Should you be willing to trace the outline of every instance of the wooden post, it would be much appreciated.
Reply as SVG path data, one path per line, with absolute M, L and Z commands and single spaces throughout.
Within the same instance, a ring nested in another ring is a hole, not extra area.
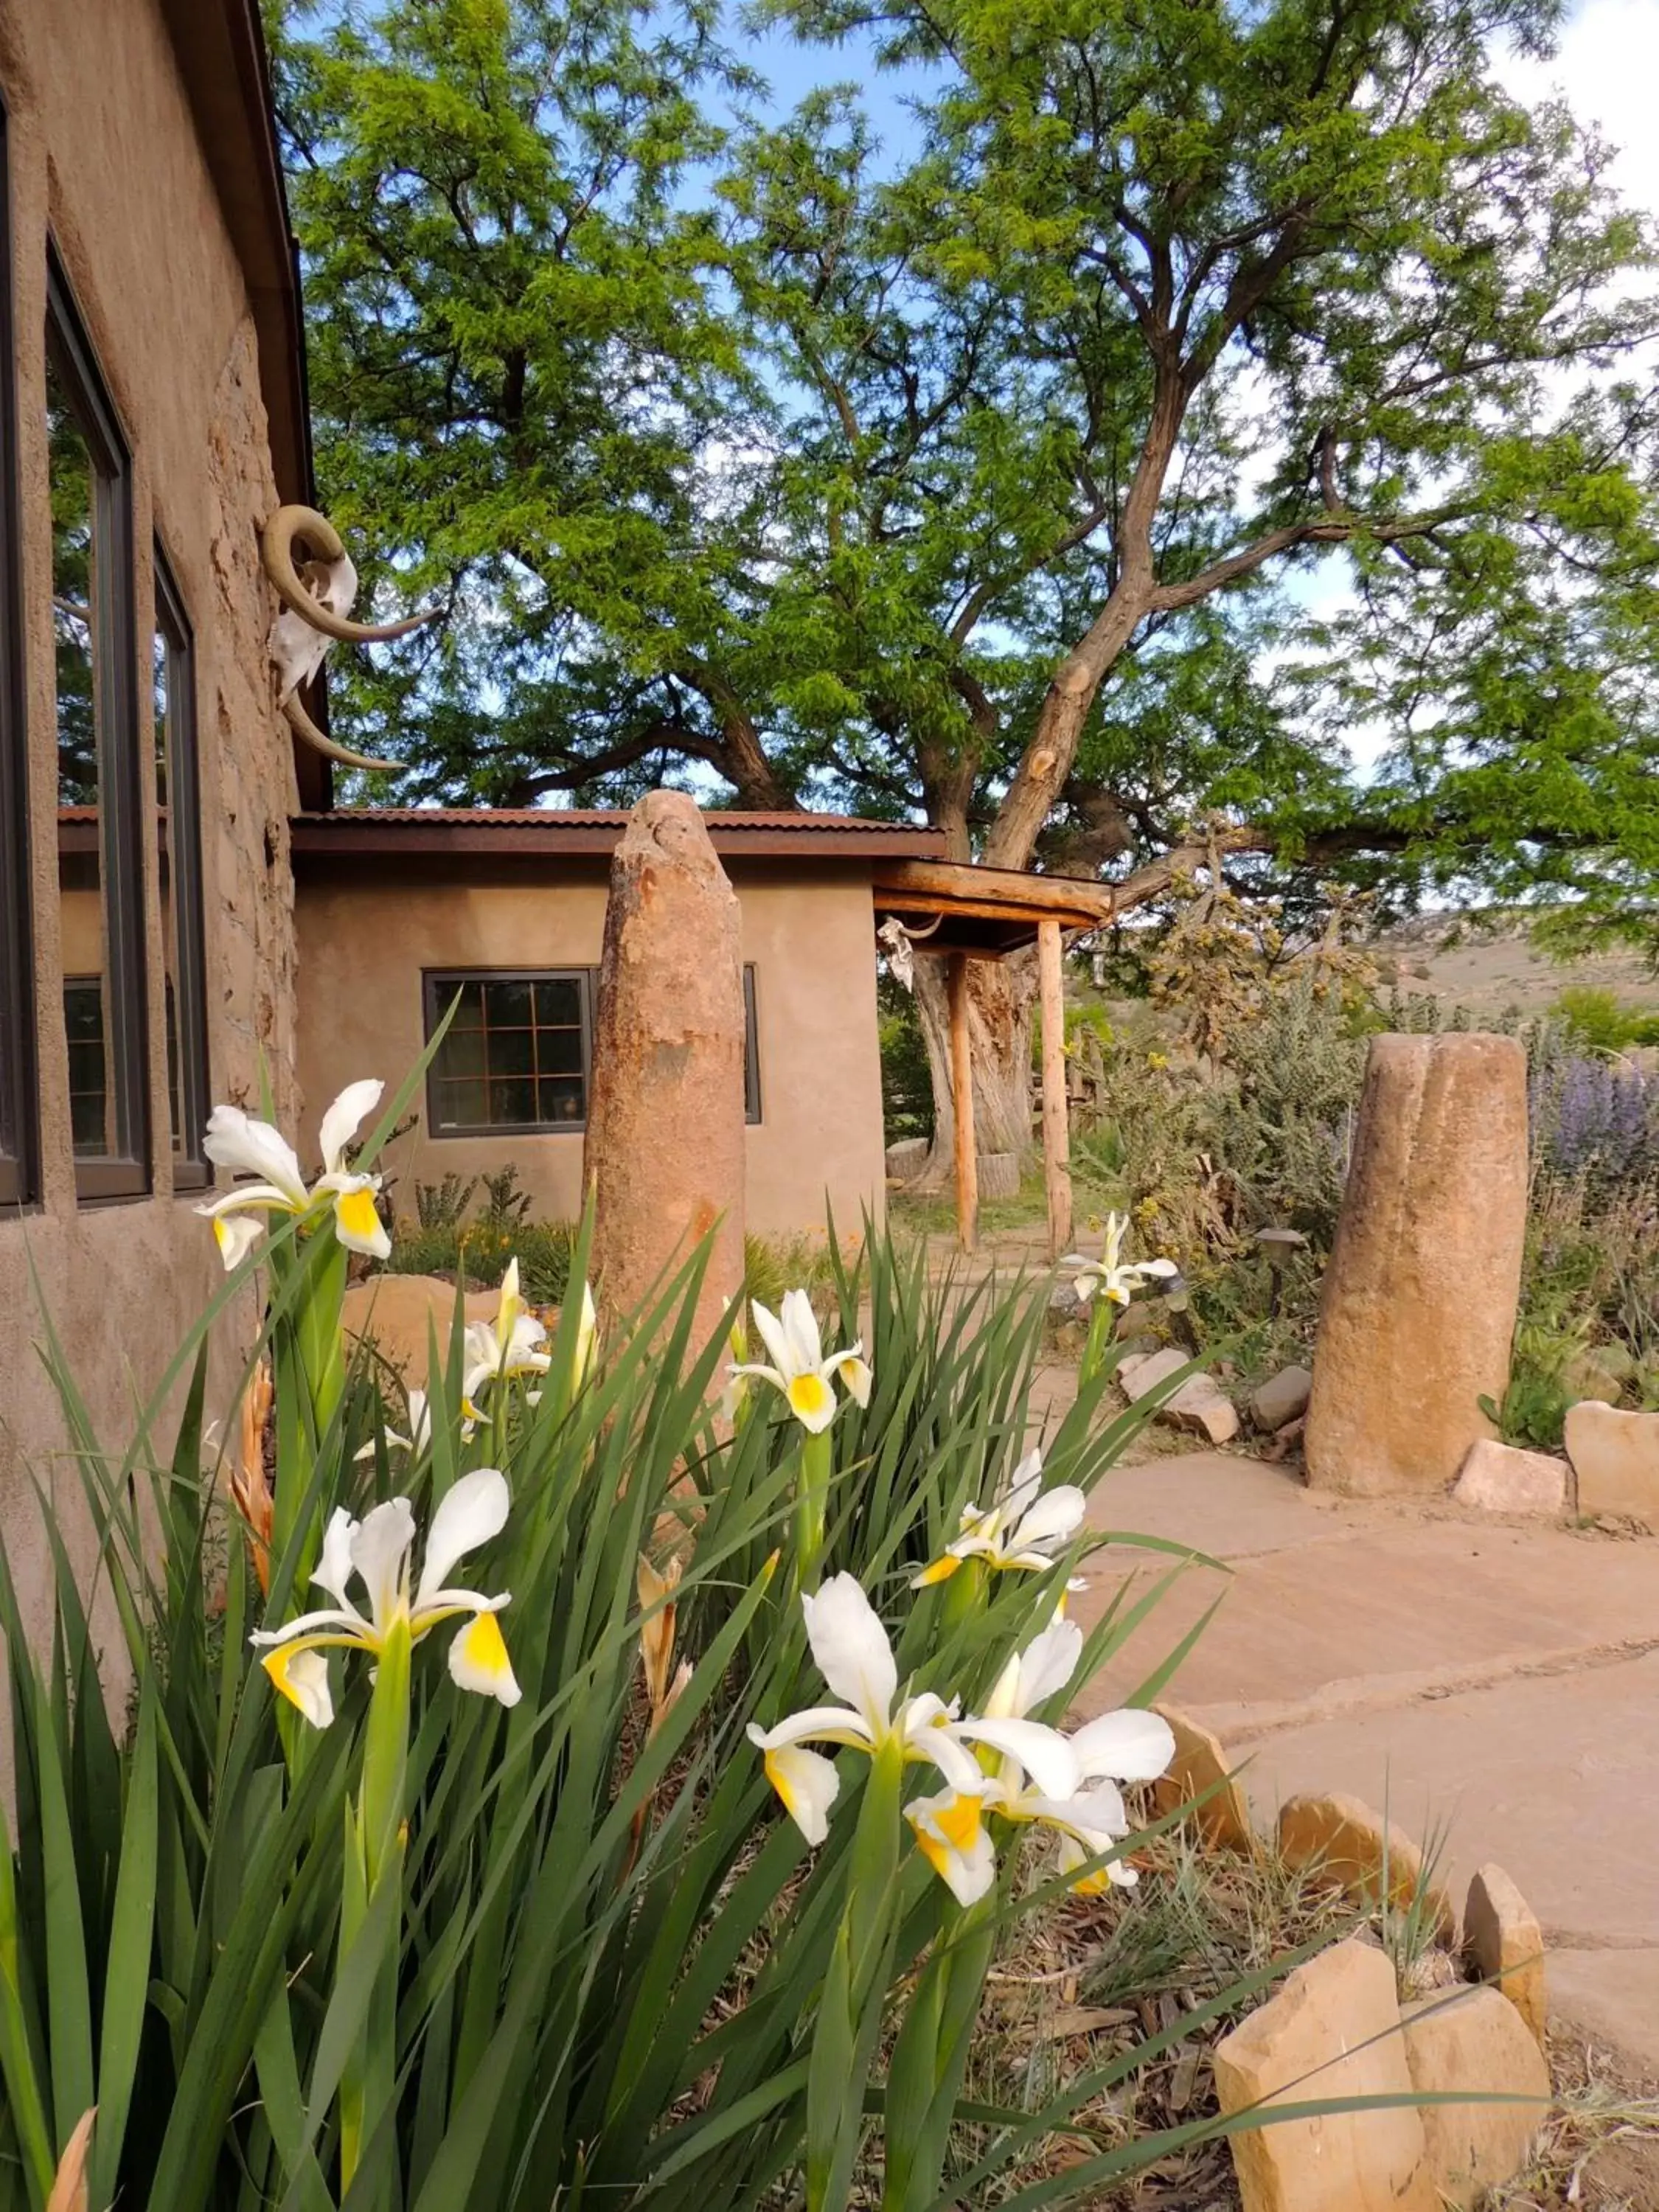
M 978 1197 L 968 993 L 968 955 L 957 951 L 949 956 L 948 990 L 954 1114 L 956 1194 L 960 1248 L 965 1254 L 976 1251 Z
M 1038 923 L 1038 942 L 1042 1040 L 1042 1117 L 1050 1256 L 1057 1260 L 1069 1249 L 1073 1235 L 1073 1204 L 1069 1165 L 1069 1133 L 1064 1038 L 1063 968 L 1060 924 L 1046 917 Z

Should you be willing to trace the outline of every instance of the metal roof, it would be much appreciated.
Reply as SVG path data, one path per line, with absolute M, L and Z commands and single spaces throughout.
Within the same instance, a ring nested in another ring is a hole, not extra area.
M 376 808 L 298 814 L 292 819 L 292 845 L 296 859 L 349 854 L 525 856 L 610 853 L 629 817 L 624 810 Z M 944 856 L 944 833 L 924 826 L 808 811 L 706 811 L 703 817 L 716 850 L 725 854 L 755 857 L 924 859 Z

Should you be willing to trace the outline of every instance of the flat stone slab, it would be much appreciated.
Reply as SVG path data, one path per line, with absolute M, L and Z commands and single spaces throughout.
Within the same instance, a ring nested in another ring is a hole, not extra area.
M 1659 2077 L 1659 1540 L 1617 1540 L 1563 1528 L 1435 1517 L 1399 1505 L 1316 1500 L 1279 1469 L 1202 1452 L 1128 1468 L 1107 1477 L 1091 1499 L 1091 1525 L 1192 1543 L 1224 1563 L 1180 1569 L 1170 1593 L 1077 1702 L 1080 1716 L 1117 1706 L 1218 1598 L 1214 1620 L 1162 1692 L 1227 1746 L 1261 1829 L 1269 1833 L 1281 1802 L 1298 1792 L 1346 1792 L 1367 1801 L 1417 1839 L 1445 1832 L 1437 1873 L 1457 1899 L 1483 1862 L 1504 1866 L 1544 1927 L 1553 2016 L 1581 2026 Z M 1093 1588 L 1074 1602 L 1085 1630 L 1131 1571 L 1140 1585 L 1177 1563 L 1115 1543 L 1089 1561 Z

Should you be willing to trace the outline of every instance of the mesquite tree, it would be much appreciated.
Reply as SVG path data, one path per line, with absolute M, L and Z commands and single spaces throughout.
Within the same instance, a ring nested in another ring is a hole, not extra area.
M 773 11 L 806 39 L 861 30 L 934 84 L 896 173 L 877 168 L 855 98 L 825 95 L 723 138 L 712 105 L 748 96 L 701 15 L 534 0 L 380 0 L 368 25 L 290 37 L 280 70 L 313 313 L 321 474 L 337 509 L 403 565 L 382 591 L 452 589 L 448 635 L 343 677 L 340 720 L 370 750 L 403 750 L 415 791 L 520 802 L 557 791 L 599 800 L 691 768 L 755 806 L 832 801 L 936 823 L 958 856 L 1115 876 L 1156 890 L 1200 814 L 1225 815 L 1228 842 L 1349 866 L 1620 894 L 1646 887 L 1659 845 L 1654 784 L 1654 478 L 1643 229 L 1606 186 L 1604 151 L 1561 111 L 1519 107 L 1493 72 L 1495 43 L 1546 44 L 1556 12 L 1536 0 L 783 0 Z M 980 1131 L 988 1149 L 1026 1144 L 1030 976 L 1012 963 L 976 970 Z M 1316 622 L 1291 582 L 1338 549 L 1353 592 L 1344 610 Z M 1382 773 L 1354 781 L 1340 740 L 1361 723 L 1388 749 Z M 950 1128 L 938 991 L 923 985 L 943 1134 Z

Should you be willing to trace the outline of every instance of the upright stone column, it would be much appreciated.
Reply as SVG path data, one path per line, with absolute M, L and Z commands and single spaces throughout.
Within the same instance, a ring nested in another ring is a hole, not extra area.
M 635 805 L 613 859 L 596 1012 L 584 1165 L 596 1194 L 594 1272 L 599 1297 L 612 1314 L 629 1314 L 714 1230 L 714 1247 L 698 1308 L 698 1341 L 706 1341 L 741 1282 L 744 1265 L 744 1018 L 738 902 L 693 799 L 683 793 L 658 790 Z
M 1382 1036 L 1372 1041 L 1359 1114 L 1354 1156 L 1323 1294 L 1304 1450 L 1310 1486 L 1356 1495 L 1442 1492 L 1455 1480 L 1469 1444 L 1493 1431 L 1477 1403 L 1482 1394 L 1499 1401 L 1507 1385 L 1522 1262 L 1528 1170 L 1525 1053 L 1517 1040 L 1493 1035 Z

